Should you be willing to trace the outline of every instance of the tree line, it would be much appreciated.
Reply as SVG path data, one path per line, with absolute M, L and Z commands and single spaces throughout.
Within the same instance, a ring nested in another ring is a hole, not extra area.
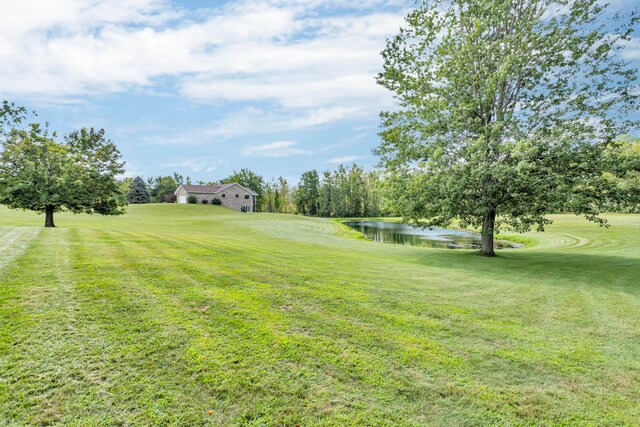
M 171 175 L 117 179 L 124 171 L 124 163 L 114 143 L 107 139 L 104 130 L 80 129 L 60 138 L 45 125 L 27 121 L 35 118 L 25 109 L 4 101 L 0 109 L 0 203 L 12 208 L 32 210 L 45 213 L 45 226 L 54 226 L 53 213 L 60 210 L 111 215 L 124 213 L 126 203 L 175 203 L 175 191 L 179 184 L 192 184 L 191 178 L 175 172 Z M 205 185 L 235 182 L 258 192 L 257 211 L 328 217 L 351 217 L 402 216 L 407 222 L 414 218 L 430 218 L 426 206 L 448 208 L 470 204 L 474 197 L 453 197 L 465 188 L 473 194 L 479 187 L 443 180 L 442 185 L 434 187 L 429 181 L 443 175 L 426 176 L 419 161 L 403 170 L 388 165 L 393 159 L 387 156 L 391 147 L 382 145 L 380 149 L 386 169 L 369 171 L 356 164 L 339 166 L 334 170 L 319 172 L 315 169 L 304 172 L 295 185 L 282 176 L 268 180 L 250 169 L 241 169 L 220 180 L 207 182 L 197 180 L 194 184 Z M 581 156 L 569 156 L 575 152 L 566 152 L 572 176 L 578 174 L 585 175 L 579 186 L 568 188 L 572 181 L 559 181 L 564 198 L 556 197 L 557 203 L 548 203 L 543 210 L 547 212 L 576 212 L 575 205 L 589 203 L 591 209 L 607 212 L 636 213 L 640 211 L 640 138 L 623 135 L 598 145 L 587 145 Z M 533 173 L 530 167 L 550 166 L 542 151 L 534 166 L 523 163 L 528 169 L 509 175 L 512 184 L 524 179 L 518 173 Z M 448 174 L 457 173 L 455 168 L 470 167 L 468 161 L 452 167 Z M 527 192 L 533 198 L 520 206 L 535 203 L 536 192 Z M 392 138 L 393 133 L 383 133 L 383 137 Z
M 368 172 L 360 166 L 354 164 L 350 166 L 339 165 L 335 171 L 326 171 L 320 175 L 317 170 L 311 170 L 302 174 L 295 196 L 295 205 L 299 213 L 312 216 L 333 217 L 370 217 L 389 213 L 384 204 L 384 182 L 380 173 L 376 171 Z
M 355 163 L 348 166 L 340 165 L 333 171 L 326 170 L 321 174 L 316 170 L 311 170 L 302 174 L 298 185 L 292 185 L 282 176 L 266 181 L 264 177 L 248 169 L 241 169 L 222 179 L 215 181 L 196 181 L 195 185 L 214 185 L 234 182 L 257 191 L 257 212 L 298 214 L 327 217 L 353 217 L 376 216 L 389 213 L 384 206 L 384 184 L 381 173 L 377 171 L 370 172 Z M 171 175 L 150 177 L 145 180 L 141 177 L 127 178 L 120 181 L 124 201 L 131 204 L 148 203 L 175 203 L 175 191 L 179 184 L 191 184 L 191 179 L 175 172 Z

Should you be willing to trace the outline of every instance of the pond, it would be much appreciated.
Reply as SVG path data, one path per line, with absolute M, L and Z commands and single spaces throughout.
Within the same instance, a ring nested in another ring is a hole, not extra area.
M 393 222 L 371 221 L 348 221 L 343 223 L 355 230 L 364 234 L 366 238 L 379 242 L 392 243 L 437 248 L 460 249 L 479 249 L 481 246 L 481 238 L 480 234 L 467 231 L 441 228 L 422 229 L 408 225 Z M 520 247 L 521 245 L 510 242 L 495 240 L 495 247 L 499 249 Z

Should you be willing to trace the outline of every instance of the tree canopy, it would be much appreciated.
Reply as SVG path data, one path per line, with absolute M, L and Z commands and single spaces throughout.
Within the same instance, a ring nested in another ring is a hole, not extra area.
M 377 216 L 381 214 L 383 209 L 383 199 L 381 193 L 382 182 L 377 171 L 368 172 L 355 163 L 348 166 L 340 165 L 333 171 L 325 171 L 320 178 L 317 170 L 311 170 L 302 174 L 295 198 L 298 212 L 307 215 L 314 215 L 328 217 L 352 217 Z
M 534 226 L 541 232 L 549 221 L 545 215 L 552 211 L 565 209 L 602 224 L 604 220 L 598 217 L 610 184 L 605 178 L 604 152 L 615 139 L 637 124 L 627 113 L 638 109 L 638 92 L 633 90 L 638 71 L 621 59 L 618 53 L 638 22 L 638 16 L 604 15 L 607 7 L 597 0 L 428 0 L 407 16 L 406 23 L 397 36 L 389 40 L 383 53 L 384 69 L 377 82 L 395 93 L 399 109 L 382 113 L 382 142 L 377 151 L 388 174 L 394 208 L 409 222 L 424 226 L 447 226 L 456 218 L 463 226 L 482 227 L 482 255 L 494 255 L 493 236 L 502 227 L 524 232 Z
M 115 215 L 123 213 L 122 204 L 117 200 L 121 190 L 115 176 L 123 172 L 124 163 L 120 161 L 120 154 L 115 145 L 105 138 L 104 130 L 87 129 L 83 128 L 66 135 L 63 142 L 56 142 L 56 133 L 50 133 L 47 128 L 36 123 L 30 124 L 23 129 L 18 129 L 15 125 L 24 120 L 24 109 L 19 109 L 11 104 L 5 103 L 4 125 L 2 131 L 2 151 L 0 155 L 0 202 L 11 208 L 29 210 L 45 213 L 45 227 L 55 227 L 53 217 L 54 211 L 67 210 L 76 213 Z
M 633 138 L 626 136 L 615 141 L 606 148 L 605 152 L 606 170 L 604 177 L 610 185 L 609 192 L 610 192 L 607 208 L 617 212 L 640 213 L 640 138 Z
M 155 177 L 151 177 L 147 179 L 147 186 L 149 190 L 150 200 L 153 203 L 162 203 L 175 201 L 175 195 L 174 193 L 179 184 L 173 176 L 157 176 Z M 174 172 L 174 176 L 179 175 Z
M 296 206 L 299 212 L 305 215 L 310 215 L 314 216 L 318 214 L 320 180 L 317 170 L 310 170 L 302 174 L 296 194 Z

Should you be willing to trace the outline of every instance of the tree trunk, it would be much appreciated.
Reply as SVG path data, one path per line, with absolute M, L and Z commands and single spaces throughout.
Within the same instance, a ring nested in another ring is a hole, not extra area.
M 54 206 L 46 206 L 45 211 L 45 227 L 55 227 L 53 216 L 54 214 Z
M 488 212 L 484 214 L 482 229 L 482 234 L 481 255 L 490 257 L 495 256 L 494 247 L 494 227 L 496 215 L 495 209 L 490 208 Z

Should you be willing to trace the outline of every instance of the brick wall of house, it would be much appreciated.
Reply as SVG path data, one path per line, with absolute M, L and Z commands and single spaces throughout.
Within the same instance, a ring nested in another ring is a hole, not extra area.
M 252 200 L 251 193 L 242 187 L 234 184 L 233 186 L 229 187 L 224 190 L 214 194 L 208 193 L 189 193 L 197 198 L 198 204 L 202 204 L 202 200 L 207 200 L 210 205 L 213 198 L 217 198 L 222 201 L 222 205 L 241 212 L 242 206 L 252 206 Z M 244 198 L 248 195 L 248 199 Z
M 214 195 L 222 201 L 223 206 L 231 208 L 235 210 L 240 211 L 242 206 L 246 206 L 251 207 L 252 203 L 251 193 L 238 185 L 234 185 Z M 221 196 L 224 194 L 224 197 Z M 244 197 L 248 196 L 248 198 Z

